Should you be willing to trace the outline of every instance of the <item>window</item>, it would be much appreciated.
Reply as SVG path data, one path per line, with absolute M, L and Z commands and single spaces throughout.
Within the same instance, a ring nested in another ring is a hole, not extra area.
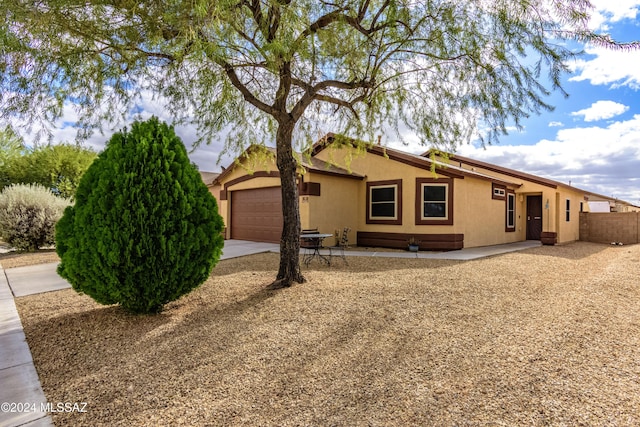
M 566 199 L 566 214 L 565 212 L 566 218 L 565 216 L 566 222 L 570 222 L 570 200 L 568 199 Z
M 422 189 L 423 197 L 422 202 L 423 204 L 422 219 L 439 219 L 441 218 L 446 219 L 447 215 L 447 211 L 446 207 L 447 203 L 447 184 L 442 185 L 440 184 L 423 184 Z
M 505 200 L 506 192 L 506 187 L 493 183 L 492 186 L 492 198 L 494 199 L 501 200 Z
M 371 218 L 397 219 L 396 204 L 396 196 L 397 186 L 381 186 L 377 187 L 371 188 Z
M 506 192 L 506 231 L 510 232 L 511 231 L 515 231 L 515 219 L 516 201 L 516 197 L 515 193 L 511 192 Z
M 367 183 L 367 216 L 366 221 L 370 224 L 393 224 L 398 225 L 402 224 L 402 204 L 401 200 L 402 188 L 402 180 L 393 180 L 391 181 L 380 181 Z
M 418 178 L 416 181 L 416 225 L 453 225 L 453 180 L 449 178 L 445 179 L 444 178 L 436 179 Z

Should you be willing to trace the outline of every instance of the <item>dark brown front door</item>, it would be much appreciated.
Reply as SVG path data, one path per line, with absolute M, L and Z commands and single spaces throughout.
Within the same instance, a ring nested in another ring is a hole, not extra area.
M 280 187 L 265 188 L 236 191 L 231 192 L 231 239 L 279 243 L 281 238 L 283 222 Z
M 526 236 L 527 240 L 541 240 L 542 224 L 542 196 L 527 196 L 527 231 Z

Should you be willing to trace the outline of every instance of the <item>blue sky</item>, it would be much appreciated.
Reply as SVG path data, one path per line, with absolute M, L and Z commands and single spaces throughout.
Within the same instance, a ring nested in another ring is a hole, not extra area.
M 476 145 L 463 146 L 458 150 L 459 154 L 546 177 L 605 195 L 616 197 L 640 206 L 640 51 L 615 51 L 585 46 L 586 54 L 570 65 L 574 71 L 565 78 L 564 88 L 571 95 L 565 99 L 559 92 L 550 97 L 550 103 L 556 107 L 554 111 L 531 117 L 523 122 L 524 130 L 520 132 L 514 129 L 497 144 L 484 149 Z M 617 40 L 624 41 L 640 40 L 640 0 L 591 0 L 596 9 L 591 25 L 609 33 Z
M 459 146 L 458 153 L 465 156 L 549 178 L 604 195 L 616 197 L 640 206 L 640 51 L 614 51 L 585 45 L 586 54 L 570 65 L 573 71 L 564 78 L 564 88 L 571 96 L 566 99 L 559 93 L 554 93 L 547 101 L 556 107 L 553 112 L 546 112 L 523 121 L 524 129 L 520 131 L 513 129 L 495 145 L 484 147 L 474 144 Z M 596 8 L 591 23 L 591 27 L 609 33 L 616 39 L 622 41 L 640 40 L 640 0 L 591 0 Z M 220 166 L 216 164 L 220 147 L 214 144 L 200 147 L 191 154 L 192 161 L 205 171 L 220 171 Z M 60 126 L 53 130 L 53 141 L 72 141 L 77 134 L 72 125 L 76 114 L 70 106 L 59 122 Z M 143 98 L 138 110 L 142 117 L 155 115 L 164 120 L 171 121 L 162 107 L 149 96 Z M 425 152 L 426 148 L 415 144 L 404 146 L 383 136 L 383 142 L 392 147 L 415 153 Z M 175 129 L 187 144 L 196 139 L 195 130 L 187 126 Z M 100 150 L 109 136 L 93 135 L 86 144 Z M 226 166 L 232 159 L 222 159 L 222 165 Z M 412 136 L 408 135 L 405 140 L 412 141 Z

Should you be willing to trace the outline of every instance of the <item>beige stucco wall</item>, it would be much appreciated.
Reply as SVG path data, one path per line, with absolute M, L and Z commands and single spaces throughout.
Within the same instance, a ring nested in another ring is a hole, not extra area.
M 344 227 L 350 228 L 349 239 L 349 244 L 356 244 L 356 232 L 358 228 L 358 212 L 357 205 L 363 185 L 361 180 L 349 179 L 329 175 L 314 173 L 307 173 L 304 177 L 305 182 L 314 182 L 320 184 L 320 196 L 300 196 L 300 202 L 301 222 L 302 228 L 313 228 L 317 227 L 320 233 L 333 233 L 337 230 L 341 234 Z M 328 239 L 327 243 L 334 244 L 333 239 Z
M 455 164 L 466 169 L 489 175 L 508 182 L 513 182 L 521 185 L 515 189 L 517 205 L 517 232 L 518 240 L 526 240 L 526 195 L 541 195 L 543 208 L 542 217 L 542 231 L 557 233 L 558 243 L 565 243 L 579 240 L 579 222 L 580 202 L 584 202 L 583 210 L 588 212 L 588 206 L 585 200 L 585 192 L 579 189 L 559 185 L 555 188 L 497 172 L 479 167 L 456 163 Z M 571 207 L 571 215 L 569 223 L 565 219 L 565 203 L 569 198 Z
M 513 242 L 525 239 L 526 225 L 524 215 L 524 204 L 516 196 L 516 232 L 505 232 L 506 214 L 506 201 L 492 199 L 492 186 L 490 181 L 468 177 L 453 180 L 454 192 L 454 225 L 415 225 L 416 178 L 447 178 L 443 175 L 434 175 L 431 171 L 415 167 L 374 154 L 367 153 L 350 158 L 349 167 L 354 171 L 367 177 L 361 184 L 357 196 L 353 201 L 357 214 L 356 226 L 358 231 L 397 233 L 438 234 L 464 234 L 464 247 L 471 247 Z M 402 225 L 366 224 L 366 182 L 391 180 L 402 179 Z M 328 148 L 318 154 L 318 158 L 336 163 L 348 157 L 345 149 L 334 149 Z M 324 210 L 321 203 L 316 210 L 318 214 Z
M 527 223 L 527 195 L 542 195 L 543 231 L 557 233 L 559 244 L 579 239 L 579 220 L 580 202 L 584 202 L 584 195 L 582 191 L 563 186 L 556 188 L 477 168 L 473 170 L 516 184 L 511 189 L 516 193 L 515 232 L 505 231 L 506 215 L 506 201 L 492 199 L 492 184 L 490 180 L 467 176 L 463 179 L 453 179 L 454 225 L 415 225 L 416 178 L 447 178 L 443 175 L 435 175 L 430 171 L 370 153 L 353 154 L 346 149 L 326 148 L 315 157 L 344 167 L 366 177 L 362 180 L 352 179 L 310 171 L 304 174 L 302 180 L 320 184 L 321 196 L 304 195 L 300 197 L 301 228 L 318 228 L 321 233 L 332 233 L 345 227 L 352 228 L 349 238 L 351 243 L 355 243 L 357 231 L 428 234 L 464 234 L 464 247 L 472 247 L 507 243 L 525 240 Z M 366 182 L 402 179 L 402 225 L 366 224 Z M 227 192 L 256 188 L 280 186 L 279 177 L 255 177 L 226 187 Z M 254 161 L 246 168 L 237 167 L 224 177 L 224 184 L 259 170 L 276 171 L 275 162 Z M 227 200 L 218 200 L 221 213 L 229 229 L 230 204 Z M 569 222 L 565 221 L 565 199 L 571 200 L 571 218 Z
M 319 183 L 321 187 L 321 196 L 301 195 L 299 201 L 301 228 L 317 228 L 322 233 L 333 233 L 338 230 L 348 227 L 352 229 L 349 236 L 350 243 L 356 244 L 357 212 L 353 201 L 360 190 L 361 181 L 352 179 L 346 179 L 318 173 L 306 172 L 301 179 L 305 182 Z M 218 190 L 218 197 L 219 210 L 227 229 L 227 238 L 230 232 L 231 202 L 233 191 L 280 186 L 280 177 L 266 177 L 252 176 L 255 171 L 278 171 L 274 161 L 266 161 L 262 159 L 250 159 L 248 164 L 236 165 L 233 170 L 224 177 Z M 227 200 L 219 200 L 219 194 L 220 190 L 226 183 Z M 232 185 L 227 184 L 232 181 L 243 177 L 247 179 Z M 333 239 L 327 239 L 326 244 L 334 244 Z

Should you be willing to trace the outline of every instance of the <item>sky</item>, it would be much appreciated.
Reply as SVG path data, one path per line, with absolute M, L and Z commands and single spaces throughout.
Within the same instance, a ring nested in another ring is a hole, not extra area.
M 497 144 L 484 148 L 476 144 L 459 147 L 458 154 L 545 177 L 604 195 L 621 199 L 640 206 L 640 51 L 621 51 L 585 46 L 585 55 L 569 65 L 573 72 L 565 77 L 563 87 L 570 95 L 566 99 L 558 92 L 549 99 L 556 110 L 526 119 L 522 132 L 514 129 Z M 591 0 L 597 10 L 592 19 L 592 27 L 601 29 L 620 41 L 640 41 L 640 0 Z
M 640 206 L 640 51 L 617 51 L 585 45 L 585 55 L 569 64 L 572 72 L 564 78 L 564 88 L 570 95 L 566 98 L 556 91 L 547 101 L 555 107 L 554 111 L 532 116 L 522 121 L 523 130 L 509 129 L 509 135 L 501 137 L 499 143 L 483 147 L 476 143 L 459 146 L 457 153 L 464 156 L 548 178 L 600 194 L 621 199 Z M 591 0 L 595 7 L 590 27 L 606 32 L 619 41 L 640 41 L 640 0 Z M 201 145 L 190 154 L 191 160 L 203 171 L 217 172 L 233 160 L 227 156 L 217 165 L 221 144 Z M 76 135 L 74 110 L 69 107 L 53 130 L 53 142 L 73 141 Z M 145 95 L 137 109 L 143 119 L 155 115 L 163 120 L 171 121 L 160 104 Z M 383 143 L 391 147 L 418 154 L 426 151 L 426 147 L 411 142 L 414 138 L 410 135 L 405 135 L 409 145 L 401 145 L 383 135 Z M 197 139 L 195 129 L 184 126 L 175 129 L 188 147 Z M 110 136 L 96 134 L 86 141 L 86 145 L 99 151 Z

